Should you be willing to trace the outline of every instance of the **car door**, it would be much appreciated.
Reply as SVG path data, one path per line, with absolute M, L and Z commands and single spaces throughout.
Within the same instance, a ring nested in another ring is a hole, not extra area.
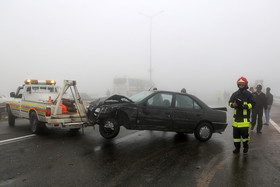
M 175 99 L 175 104 L 173 114 L 172 116 L 173 120 L 173 125 L 174 131 L 182 132 L 193 132 L 194 129 L 201 119 L 203 112 L 202 108 L 200 106 L 194 99 L 187 95 L 183 94 L 176 94 Z
M 137 126 L 140 126 L 141 129 L 150 130 L 168 130 L 172 129 L 172 118 L 171 120 L 172 110 L 171 106 L 172 100 L 172 94 L 170 93 L 163 93 L 159 92 L 154 95 L 148 99 L 140 106 L 138 116 Z

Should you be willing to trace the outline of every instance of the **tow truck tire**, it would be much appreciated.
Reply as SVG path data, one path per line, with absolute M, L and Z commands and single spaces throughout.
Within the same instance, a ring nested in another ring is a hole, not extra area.
M 8 113 L 8 122 L 10 127 L 16 126 L 15 125 L 15 117 L 12 113 L 10 107 L 7 107 Z
M 213 130 L 212 126 L 210 126 L 212 125 L 206 122 L 202 122 L 204 123 L 200 123 L 196 128 L 194 133 L 196 138 L 197 139 L 202 142 L 208 141 L 212 136 Z
M 31 112 L 30 117 L 31 132 L 34 134 L 41 134 L 45 128 L 45 123 L 40 122 L 37 117 L 37 114 L 35 112 Z
M 111 118 L 110 118 L 108 119 L 107 119 L 101 122 L 101 124 L 99 124 L 99 131 L 102 137 L 104 137 L 106 139 L 111 139 L 115 137 L 119 134 L 120 128 L 119 124 L 118 123 L 115 119 Z

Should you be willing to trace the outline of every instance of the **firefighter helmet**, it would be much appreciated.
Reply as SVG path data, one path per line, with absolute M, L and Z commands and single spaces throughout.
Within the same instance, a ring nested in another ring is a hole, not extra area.
M 240 77 L 237 81 L 237 85 L 239 88 L 239 84 L 241 84 L 245 85 L 246 88 L 248 88 L 248 82 L 246 78 L 244 77 Z

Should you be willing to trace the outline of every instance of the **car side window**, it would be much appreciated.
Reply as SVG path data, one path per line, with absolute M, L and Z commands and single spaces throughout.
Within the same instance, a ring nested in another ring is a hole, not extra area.
M 202 108 L 194 101 L 194 109 L 198 110 Z
M 182 95 L 178 94 L 176 96 L 175 107 L 178 108 L 193 109 L 200 109 L 201 107 L 190 97 L 186 95 Z
M 171 107 L 172 98 L 172 94 L 162 93 L 158 93 L 156 94 L 147 101 L 148 106 L 156 106 L 167 107 Z

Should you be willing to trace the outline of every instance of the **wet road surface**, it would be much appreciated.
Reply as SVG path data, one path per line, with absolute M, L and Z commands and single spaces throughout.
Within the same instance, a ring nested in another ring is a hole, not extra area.
M 41 136 L 30 136 L 29 124 L 27 120 L 16 120 L 16 126 L 12 128 L 8 126 L 7 121 L 0 121 L 0 186 L 196 186 L 200 187 L 213 186 L 280 186 L 280 133 L 271 125 L 263 127 L 262 134 L 258 134 L 254 131 L 250 131 L 250 147 L 248 156 L 242 154 L 236 155 L 232 154 L 233 146 L 231 121 L 233 111 L 229 108 L 228 115 L 228 126 L 224 134 L 213 134 L 212 138 L 207 142 L 202 143 L 196 140 L 192 134 L 182 135 L 170 132 L 144 131 L 128 131 L 121 127 L 121 133 L 114 140 L 105 140 L 99 135 L 98 128 L 86 127 L 84 135 L 80 133 L 72 134 L 67 131 L 49 131 Z M 272 106 L 271 117 L 276 124 L 280 124 L 279 112 L 280 106 Z M 19 140 L 11 138 L 27 136 Z

